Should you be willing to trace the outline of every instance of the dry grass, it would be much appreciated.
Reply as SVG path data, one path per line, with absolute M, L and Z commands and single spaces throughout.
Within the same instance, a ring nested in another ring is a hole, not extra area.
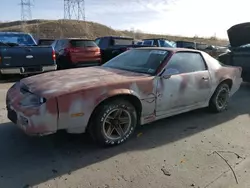
M 131 36 L 131 37 L 135 36 L 136 39 L 148 38 L 159 37 L 165 38 L 169 40 L 175 40 L 173 41 L 180 40 L 202 42 L 207 44 L 218 45 L 227 45 L 229 41 L 218 39 L 213 37 L 209 38 L 203 38 L 195 37 L 191 38 L 180 36 L 163 35 L 149 34 L 141 32 L 121 31 L 115 30 L 111 28 L 101 24 L 92 22 L 88 22 L 69 20 L 31 20 L 26 23 L 25 28 L 21 27 L 21 22 L 19 21 L 0 23 L 0 31 L 23 31 L 31 33 L 37 37 L 46 38 L 50 38 L 73 37 L 84 37 L 88 38 L 93 39 L 97 37 L 108 35 L 123 36 Z

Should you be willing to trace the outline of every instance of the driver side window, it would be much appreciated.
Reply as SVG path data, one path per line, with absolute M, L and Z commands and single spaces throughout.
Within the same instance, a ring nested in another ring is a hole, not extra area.
M 200 53 L 194 52 L 176 52 L 171 58 L 167 64 L 166 69 L 167 72 L 173 72 L 176 74 L 188 73 L 200 71 L 203 71 L 207 69 L 204 61 Z

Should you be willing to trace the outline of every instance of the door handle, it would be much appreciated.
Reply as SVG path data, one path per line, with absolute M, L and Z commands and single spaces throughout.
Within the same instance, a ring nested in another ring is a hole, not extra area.
M 206 81 L 209 80 L 209 77 L 202 77 L 202 79 Z

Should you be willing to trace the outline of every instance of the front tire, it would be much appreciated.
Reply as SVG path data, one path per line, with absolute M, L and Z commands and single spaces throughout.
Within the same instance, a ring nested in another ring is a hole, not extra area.
M 223 111 L 226 110 L 229 102 L 230 94 L 230 89 L 228 84 L 226 83 L 221 83 L 216 89 L 213 95 L 210 100 L 209 105 L 209 109 L 213 112 L 218 113 Z
M 118 145 L 125 142 L 133 133 L 135 129 L 137 122 L 137 115 L 135 107 L 127 101 L 118 99 L 119 100 L 114 100 L 100 105 L 95 112 L 94 116 L 89 126 L 89 132 L 94 141 L 95 141 L 101 146 L 111 146 Z

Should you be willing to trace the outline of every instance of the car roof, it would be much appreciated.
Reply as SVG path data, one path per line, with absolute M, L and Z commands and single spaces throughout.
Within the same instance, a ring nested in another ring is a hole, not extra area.
M 143 50 L 143 49 L 158 50 L 165 50 L 173 52 L 180 52 L 182 51 L 185 52 L 183 51 L 188 52 L 186 51 L 191 52 L 200 52 L 202 51 L 193 49 L 185 48 L 174 48 L 160 47 L 140 47 L 138 48 L 134 48 L 137 49 Z

